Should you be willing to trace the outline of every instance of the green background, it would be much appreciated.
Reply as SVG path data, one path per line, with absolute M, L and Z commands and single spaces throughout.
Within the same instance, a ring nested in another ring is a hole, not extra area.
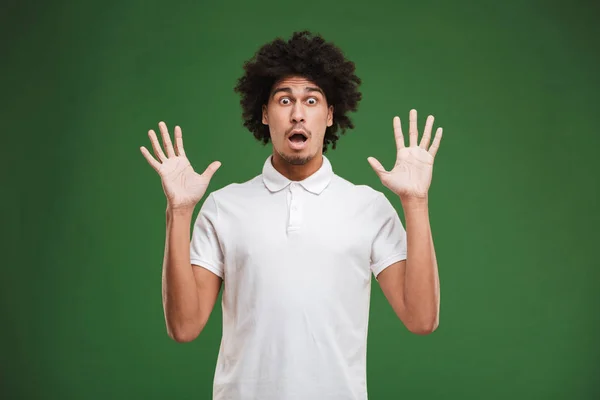
M 3 1 L 1 13 L 3 159 L 5 254 L 1 276 L 0 397 L 10 399 L 209 399 L 221 332 L 221 311 L 219 303 L 201 336 L 192 343 L 178 344 L 168 338 L 164 323 L 160 292 L 166 205 L 159 178 L 138 151 L 159 121 L 182 126 L 187 155 L 200 172 L 214 159 L 223 162 L 208 190 L 257 176 L 269 151 L 243 129 L 238 98 L 232 90 L 245 62 L 260 45 L 278 36 L 289 37 L 294 30 L 309 29 L 338 44 L 356 64 L 364 98 L 354 118 L 357 128 L 340 139 L 338 149 L 328 154 L 336 173 L 358 184 L 366 184 L 386 193 L 402 216 L 402 206 L 379 181 L 365 159 L 372 155 L 391 168 L 395 154 L 391 117 L 399 114 L 406 132 L 409 109 L 418 109 L 420 129 L 429 113 L 444 130 L 430 192 L 430 212 L 441 278 L 441 316 L 439 329 L 429 337 L 411 334 L 400 323 L 374 280 L 368 346 L 368 383 L 370 399 L 600 399 L 600 338 L 598 238 L 598 115 L 600 11 L 596 1 L 442 2 L 419 1 L 185 2 L 145 1 L 29 2 Z

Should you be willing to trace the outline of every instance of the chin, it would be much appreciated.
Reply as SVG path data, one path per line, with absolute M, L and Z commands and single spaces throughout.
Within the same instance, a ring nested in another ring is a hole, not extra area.
M 291 165 L 304 165 L 308 163 L 311 159 L 313 159 L 315 155 L 303 154 L 287 154 L 283 152 L 278 151 L 279 156 L 286 162 Z

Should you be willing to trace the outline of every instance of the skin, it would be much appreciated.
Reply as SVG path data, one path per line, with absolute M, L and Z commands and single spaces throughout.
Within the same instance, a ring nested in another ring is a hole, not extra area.
M 437 328 L 439 320 L 440 295 L 438 269 L 429 220 L 428 193 L 431 182 L 433 163 L 442 135 L 440 127 L 430 145 L 433 116 L 428 117 L 420 144 L 418 139 L 416 110 L 411 110 L 409 117 L 409 146 L 405 146 L 399 117 L 394 117 L 393 124 L 398 156 L 391 171 L 386 171 L 378 160 L 370 156 L 367 160 L 384 185 L 399 197 L 405 215 L 407 239 L 407 259 L 391 265 L 377 276 L 380 287 L 397 315 L 409 331 L 418 334 L 429 334 Z M 167 223 L 162 285 L 165 320 L 169 336 L 179 342 L 191 342 L 201 333 L 214 307 L 222 282 L 220 278 L 206 269 L 193 266 L 190 262 L 190 227 L 194 209 L 205 193 L 211 178 L 221 164 L 217 161 L 210 164 L 202 174 L 195 172 L 185 154 L 181 128 L 175 127 L 175 144 L 172 143 L 166 125 L 162 121 L 159 125 L 165 152 L 161 148 L 156 134 L 152 129 L 148 133 L 156 159 L 143 145 L 140 150 L 152 168 L 159 174 L 167 200 Z M 324 94 L 310 88 L 318 88 L 314 83 L 301 77 L 287 77 L 274 85 L 269 101 L 263 108 L 262 122 L 269 126 L 273 148 L 273 166 L 290 180 L 301 181 L 317 171 L 322 164 L 322 148 L 325 131 L 333 122 L 333 107 L 328 105 Z M 287 139 L 293 129 L 304 129 L 309 137 L 306 148 L 299 150 L 291 149 Z
M 322 148 L 326 128 L 333 124 L 333 106 L 327 104 L 325 94 L 315 83 L 302 77 L 286 77 L 275 84 L 272 88 L 268 103 L 263 106 L 262 123 L 269 126 L 270 133 L 273 150 L 273 165 L 276 170 L 289 179 L 295 181 L 301 181 L 316 172 L 322 166 Z M 291 148 L 288 138 L 294 129 L 301 129 L 305 131 L 308 137 L 307 146 L 299 150 Z
M 438 268 L 431 230 L 428 205 L 428 191 L 431 183 L 434 158 L 439 147 L 442 135 L 442 128 L 438 128 L 432 142 L 431 133 L 434 120 L 434 116 L 428 115 L 420 144 L 418 141 L 417 110 L 411 110 L 409 114 L 409 146 L 405 146 L 405 142 L 401 127 L 401 121 L 397 115 L 393 120 L 393 126 L 397 150 L 396 161 L 391 171 L 386 171 L 378 160 L 372 157 L 367 158 L 369 163 L 384 185 L 399 197 L 405 215 L 407 240 L 407 259 L 393 264 L 380 273 L 377 278 L 383 292 L 397 315 L 406 327 L 413 333 L 421 335 L 432 333 L 439 326 L 440 290 Z
M 409 146 L 405 146 L 400 117 L 394 117 L 393 126 L 397 150 L 396 163 L 391 171 L 386 171 L 377 159 L 369 157 L 368 162 L 385 186 L 398 196 L 405 214 L 407 237 L 407 259 L 391 265 L 378 275 L 377 279 L 386 297 L 397 315 L 410 331 L 417 334 L 428 334 L 434 331 L 439 323 L 439 306 L 440 302 L 438 269 L 430 226 L 428 204 L 428 192 L 431 182 L 434 157 L 438 149 L 443 131 L 439 127 L 432 142 L 431 135 L 434 117 L 428 116 L 422 138 L 418 144 L 417 115 L 416 109 L 409 112 Z M 303 77 L 285 77 L 274 85 L 267 105 L 263 106 L 262 123 L 269 126 L 273 150 L 273 167 L 288 179 L 298 181 L 303 180 L 318 170 L 322 164 L 322 148 L 325 129 L 333 124 L 333 106 L 328 106 L 324 95 L 315 83 Z M 287 139 L 293 129 L 303 128 L 309 135 L 309 144 L 302 151 L 291 148 Z

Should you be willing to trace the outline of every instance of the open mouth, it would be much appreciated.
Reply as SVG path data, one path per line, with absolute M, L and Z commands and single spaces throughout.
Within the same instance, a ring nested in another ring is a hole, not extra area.
M 307 139 L 307 137 L 305 135 L 298 133 L 291 135 L 289 138 L 290 141 L 297 143 L 301 142 L 305 142 Z
M 288 142 L 289 140 L 290 146 L 294 149 L 300 149 L 304 148 L 308 139 L 308 137 L 303 133 L 294 133 L 288 137 Z

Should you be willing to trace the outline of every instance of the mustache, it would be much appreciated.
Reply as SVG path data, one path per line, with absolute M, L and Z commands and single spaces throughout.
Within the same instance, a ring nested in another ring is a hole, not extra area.
M 287 130 L 286 129 L 285 136 L 286 137 L 290 136 L 291 132 L 295 130 L 300 130 L 306 133 L 307 137 L 309 137 L 309 139 L 312 135 L 312 132 L 300 125 L 301 126 L 295 126 Z

